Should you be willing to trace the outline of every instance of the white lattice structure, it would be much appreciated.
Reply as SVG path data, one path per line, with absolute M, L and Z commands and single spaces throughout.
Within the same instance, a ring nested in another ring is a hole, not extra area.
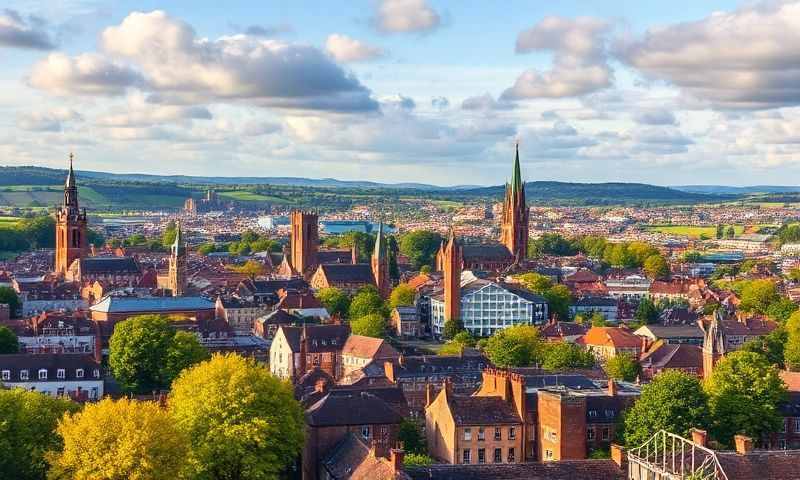
M 722 468 L 715 452 L 682 437 L 662 430 L 658 432 L 642 445 L 629 451 L 628 456 L 629 467 L 627 476 L 631 480 L 729 480 Z

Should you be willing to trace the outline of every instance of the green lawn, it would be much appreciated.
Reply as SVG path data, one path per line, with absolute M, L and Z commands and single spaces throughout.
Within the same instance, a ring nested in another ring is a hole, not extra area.
M 698 238 L 702 235 L 704 235 L 710 238 L 715 238 L 716 234 L 716 226 L 703 226 L 681 225 L 654 225 L 652 226 L 646 226 L 647 230 L 660 233 Z M 744 226 L 740 225 L 735 225 L 734 228 L 736 235 L 742 234 L 744 230 Z
M 12 226 L 16 224 L 16 223 L 21 219 L 17 217 L 1 216 L 0 217 L 0 227 L 5 226 Z

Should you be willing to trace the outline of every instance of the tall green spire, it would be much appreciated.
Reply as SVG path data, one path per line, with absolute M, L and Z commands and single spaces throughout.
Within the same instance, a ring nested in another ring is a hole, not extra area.
M 515 159 L 513 173 L 511 184 L 512 193 L 515 193 L 523 188 L 523 184 L 522 180 L 520 164 L 519 157 L 519 145 L 517 142 L 516 147 Z
M 380 221 L 378 231 L 376 237 L 374 248 L 374 256 L 377 258 L 382 258 L 384 253 L 383 242 L 383 223 L 384 222 Z

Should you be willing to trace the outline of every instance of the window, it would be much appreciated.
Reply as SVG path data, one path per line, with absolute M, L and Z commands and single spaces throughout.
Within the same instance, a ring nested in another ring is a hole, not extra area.
M 483 427 L 480 427 L 478 430 L 478 441 L 484 441 L 485 439 L 485 432 Z
M 795 426 L 794 431 L 798 433 L 800 433 L 800 418 L 795 418 Z
M 82 369 L 76 369 L 76 378 L 83 378 L 84 376 L 84 370 Z
M 516 434 L 515 427 L 511 426 L 513 427 L 509 427 L 508 436 L 508 437 L 510 440 L 514 440 L 516 436 Z
M 502 463 L 502 449 L 500 448 L 495 448 L 494 451 L 494 455 L 493 462 L 496 463 Z
M 509 448 L 508 451 L 507 462 L 509 463 L 513 463 L 515 460 L 515 453 L 514 448 Z
M 94 378 L 100 378 L 100 371 L 99 369 L 95 369 L 94 368 L 93 373 Z
M 610 432 L 609 433 L 609 428 L 603 428 L 602 431 L 602 440 L 606 441 L 609 440 Z
M 595 439 L 595 432 L 593 428 L 589 428 L 588 430 L 587 428 L 587 440 L 591 441 Z
M 361 429 L 361 433 L 362 437 L 366 440 L 369 440 L 370 436 L 370 426 L 366 425 L 368 426 L 362 426 Z
M 27 381 L 29 378 L 29 373 L 27 369 L 23 369 L 25 370 L 20 370 L 20 380 Z
M 38 372 L 38 379 L 41 380 L 46 380 L 48 375 L 47 374 L 47 370 L 45 369 L 40 369 Z
M 605 409 L 605 416 L 608 418 L 612 418 L 616 415 L 615 414 L 614 410 Z
M 464 441 L 471 441 L 472 437 L 471 432 L 471 428 L 465 428 L 464 431 Z
M 554 458 L 553 451 L 550 449 L 546 449 L 545 452 L 545 459 L 547 460 L 551 460 Z
M 58 369 L 57 372 L 57 378 L 60 379 L 64 379 L 65 377 L 65 369 Z
M 11 375 L 10 374 L 10 370 L 2 370 L 2 375 L 0 378 L 5 381 L 10 380 Z
M 501 440 L 501 427 L 495 427 L 494 432 L 494 440 L 498 441 Z M 800 422 L 800 419 L 798 419 L 798 422 Z M 800 425 L 800 423 L 797 424 Z
M 464 449 L 462 455 L 462 463 L 467 464 L 471 463 L 471 450 L 469 449 Z
M 598 413 L 596 410 L 590 410 L 589 412 L 589 416 L 593 418 L 596 417 L 597 417 Z
M 480 464 L 484 464 L 486 463 L 485 454 L 485 449 L 483 448 L 479 449 L 478 450 L 478 463 Z

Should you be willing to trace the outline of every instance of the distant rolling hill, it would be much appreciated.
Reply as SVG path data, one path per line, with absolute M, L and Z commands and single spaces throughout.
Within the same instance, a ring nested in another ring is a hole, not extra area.
M 764 193 L 789 193 L 800 192 L 800 186 L 783 186 L 767 185 L 745 186 L 741 187 L 717 185 L 687 185 L 683 186 L 673 186 L 671 188 L 685 192 L 707 194 L 713 194 L 744 195 Z
M 388 196 L 421 197 L 434 199 L 467 201 L 502 198 L 504 186 L 479 187 L 470 185 L 446 187 L 417 183 L 386 184 L 377 182 L 285 177 L 229 177 L 173 176 L 77 171 L 82 197 L 89 208 L 127 208 L 179 208 L 185 199 L 191 196 L 198 197 L 203 190 L 213 186 L 224 199 L 244 204 L 303 205 L 308 202 L 331 203 L 331 190 L 337 191 L 336 200 L 357 203 L 366 190 L 372 195 L 379 191 Z M 726 201 L 739 197 L 726 192 L 696 192 L 638 183 L 576 183 L 548 181 L 526 182 L 527 199 L 531 202 L 556 205 L 683 204 Z M 0 206 L 5 205 L 24 207 L 53 205 L 59 201 L 66 170 L 38 167 L 0 167 Z M 327 192 L 325 199 L 313 199 L 314 191 L 309 188 Z M 347 206 L 339 202 L 336 207 Z

